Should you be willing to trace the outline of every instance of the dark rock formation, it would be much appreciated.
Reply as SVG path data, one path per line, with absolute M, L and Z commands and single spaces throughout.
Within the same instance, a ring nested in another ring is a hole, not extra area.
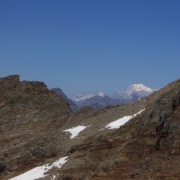
M 75 112 L 79 109 L 77 105 L 70 99 L 68 98 L 60 88 L 52 88 L 51 90 L 53 91 L 58 95 L 63 97 L 66 102 L 68 102 L 69 105 L 72 111 Z
M 0 142 L 1 146 L 0 153 L 0 160 L 6 167 L 7 171 L 16 171 L 17 169 L 26 167 L 38 162 L 42 161 L 47 158 L 56 156 L 58 152 L 60 147 L 56 147 L 61 138 L 58 132 L 60 127 L 67 121 L 68 117 L 71 113 L 67 103 L 64 101 L 63 97 L 58 96 L 52 91 L 48 90 L 45 84 L 41 82 L 37 82 L 19 81 L 19 76 L 15 75 L 14 76 L 10 76 L 0 79 Z M 1 165 L 1 172 L 3 168 Z

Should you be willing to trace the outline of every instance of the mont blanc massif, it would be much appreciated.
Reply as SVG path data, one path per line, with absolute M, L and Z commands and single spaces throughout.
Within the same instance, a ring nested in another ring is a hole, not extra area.
M 99 93 L 94 95 L 92 94 L 82 93 L 75 96 L 70 99 L 66 96 L 60 88 L 56 88 L 50 89 L 54 91 L 59 95 L 62 95 L 69 103 L 72 110 L 75 111 L 76 111 L 81 108 L 84 107 L 88 106 L 95 110 L 98 110 L 104 108 L 108 106 L 113 106 L 130 103 L 139 100 L 144 97 L 147 96 L 156 91 L 155 89 L 152 89 L 142 84 L 133 84 L 123 91 L 120 91 L 109 96 L 107 95 L 103 92 L 99 92 Z
M 129 180 L 133 179 L 140 180 L 148 179 L 151 180 L 180 180 L 180 79 L 171 82 L 161 89 L 154 90 L 141 84 L 136 84 L 132 85 L 125 90 L 109 95 L 101 92 L 96 95 L 88 94 L 80 94 L 70 99 L 66 96 L 60 88 L 54 88 L 50 90 L 43 82 L 33 81 L 20 81 L 19 75 L 12 75 L 0 78 L 0 142 L 1 146 L 0 151 L 0 179 L 5 180 L 35 180 L 39 179 L 46 180 Z

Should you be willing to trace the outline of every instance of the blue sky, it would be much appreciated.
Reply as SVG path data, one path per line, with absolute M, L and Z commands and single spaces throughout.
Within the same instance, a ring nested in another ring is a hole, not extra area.
M 180 0 L 171 0 L 0 0 L 0 78 L 12 74 L 19 74 L 22 80 L 43 81 L 49 88 L 56 87 L 60 87 L 69 97 L 81 92 L 94 93 L 101 91 L 111 94 L 123 89 L 132 84 L 138 83 L 142 83 L 152 88 L 160 88 L 179 78 L 180 73 L 179 69 L 180 65 Z

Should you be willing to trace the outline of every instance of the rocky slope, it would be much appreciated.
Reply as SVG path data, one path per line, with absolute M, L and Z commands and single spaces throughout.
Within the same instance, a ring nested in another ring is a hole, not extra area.
M 70 162 L 65 164 L 61 172 L 72 179 L 77 178 L 88 179 L 90 176 L 90 179 L 154 179 L 180 179 L 180 173 L 179 169 L 180 165 L 180 107 L 180 81 L 178 80 L 170 84 L 164 88 L 145 99 L 147 102 L 145 106 L 145 111 L 120 128 L 105 135 L 97 134 L 93 139 L 91 138 L 87 139 L 82 145 L 75 147 L 70 155 L 71 159 L 76 165 L 71 165 L 70 169 Z M 78 166 L 75 162 L 80 160 L 82 161 Z
M 75 112 L 79 109 L 77 105 L 70 99 L 68 98 L 60 88 L 52 88 L 51 90 L 53 91 L 58 95 L 63 97 L 66 102 L 68 102 L 69 106 L 73 112 Z
M 180 113 L 180 79 L 174 82 L 145 98 L 133 103 L 120 106 L 108 107 L 95 112 L 90 108 L 84 108 L 75 113 L 71 112 L 67 103 L 53 92 L 48 90 L 46 86 L 42 83 L 36 82 L 20 82 L 18 76 L 12 76 L 0 79 L 0 90 L 1 94 L 0 99 L 0 141 L 1 145 L 0 154 L 0 161 L 1 179 L 8 179 L 25 172 L 37 166 L 49 163 L 46 167 L 46 176 L 37 179 L 62 179 L 66 180 L 75 179 L 79 180 L 90 179 L 106 179 L 110 180 L 119 179 L 180 179 Z M 131 117 L 131 120 L 119 128 L 113 129 L 108 129 L 106 125 L 120 118 L 128 117 L 144 109 L 140 114 Z M 51 169 L 50 168 L 53 162 L 64 157 L 68 159 L 61 167 L 57 166 Z M 77 128 L 84 128 L 80 133 L 73 137 L 69 130 L 73 130 Z
M 1 146 L 0 151 L 0 162 L 1 166 L 4 166 L 7 172 L 16 171 L 20 168 L 31 167 L 35 163 L 43 161 L 47 158 L 54 157 L 61 148 L 57 146 L 58 140 L 62 138 L 58 137 L 59 133 L 59 129 L 67 120 L 71 112 L 67 104 L 62 97 L 58 96 L 53 92 L 48 90 L 45 84 L 40 82 L 25 82 L 27 81 L 19 82 L 19 76 L 15 75 L 0 79 L 0 142 Z M 1 173 L 3 170 L 1 168 Z

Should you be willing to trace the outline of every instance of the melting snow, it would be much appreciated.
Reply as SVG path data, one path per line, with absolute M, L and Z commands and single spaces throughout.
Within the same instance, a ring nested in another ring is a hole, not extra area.
M 66 130 L 63 130 L 67 132 L 71 133 L 71 139 L 75 138 L 76 136 L 78 136 L 78 134 L 86 128 L 90 126 L 77 126 L 77 127 L 74 127 Z M 90 125 L 91 126 L 91 125 Z
M 116 129 L 123 125 L 131 119 L 138 115 L 139 114 L 143 111 L 144 111 L 144 109 L 135 114 L 130 116 L 124 116 L 124 117 L 112 122 L 105 126 L 106 128 L 111 129 Z
M 11 180 L 33 180 L 41 178 L 48 176 L 48 174 L 44 174 L 54 167 L 61 168 L 62 165 L 65 164 L 68 159 L 68 156 L 64 156 L 66 157 L 61 158 L 57 161 L 55 162 L 50 166 L 47 164 L 45 164 L 45 165 L 34 168 L 29 171 L 26 172 L 20 175 L 10 179 Z M 54 176 L 53 177 L 54 179 Z

